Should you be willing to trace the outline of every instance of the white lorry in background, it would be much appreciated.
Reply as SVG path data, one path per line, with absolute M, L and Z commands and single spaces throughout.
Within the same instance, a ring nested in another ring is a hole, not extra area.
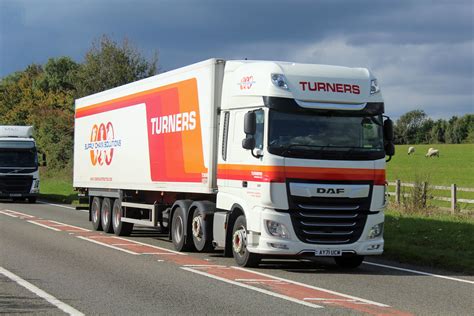
M 157 227 L 167 232 L 177 251 L 204 251 L 214 248 L 224 249 L 226 255 L 232 255 L 240 266 L 255 266 L 264 258 L 315 259 L 319 257 L 334 257 L 337 264 L 343 267 L 357 267 L 366 255 L 377 255 L 383 252 L 383 231 L 385 200 L 385 157 L 394 155 L 392 120 L 384 116 L 384 104 L 376 78 L 367 69 L 267 61 L 229 61 L 211 59 L 76 100 L 75 107 L 74 187 L 88 194 L 90 209 L 89 213 L 94 229 L 121 235 L 131 234 L 134 225 Z
M 35 141 L 33 138 L 33 126 L 0 126 L 0 199 L 11 199 L 15 200 L 26 199 L 31 203 L 35 203 L 39 192 L 39 182 L 38 155 Z

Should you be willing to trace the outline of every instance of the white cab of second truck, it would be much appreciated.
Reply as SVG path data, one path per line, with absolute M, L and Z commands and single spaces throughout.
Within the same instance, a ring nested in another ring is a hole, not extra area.
M 131 234 L 134 224 L 156 227 L 168 233 L 176 249 L 204 251 L 214 248 L 223 248 L 226 255 L 232 255 L 240 266 L 255 266 L 264 258 L 316 259 L 320 257 L 333 257 L 338 265 L 345 267 L 357 267 L 366 255 L 377 255 L 383 252 L 383 231 L 385 200 L 385 157 L 394 155 L 392 120 L 384 115 L 384 104 L 376 78 L 368 69 L 269 61 L 229 61 L 211 59 L 76 100 L 74 155 L 74 187 L 89 194 L 90 218 L 95 229 L 122 235 Z
M 35 141 L 33 138 L 33 126 L 0 126 L 0 199 L 11 199 L 15 200 L 26 199 L 31 203 L 35 203 L 39 192 L 39 185 L 38 156 Z

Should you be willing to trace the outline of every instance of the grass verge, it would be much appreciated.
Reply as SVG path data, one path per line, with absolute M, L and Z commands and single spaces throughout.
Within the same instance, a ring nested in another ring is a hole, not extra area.
M 46 200 L 56 202 L 72 204 L 78 204 L 78 199 L 77 192 L 74 191 L 72 184 L 72 180 L 70 176 L 66 173 L 50 173 L 44 172 L 40 170 L 40 198 Z
M 397 211 L 386 211 L 384 239 L 385 237 L 385 246 L 384 257 L 401 262 L 410 263 L 465 273 L 474 275 L 474 218 L 467 216 L 457 216 L 438 214 L 433 214 L 428 217 L 424 214 L 412 214 L 408 215 Z

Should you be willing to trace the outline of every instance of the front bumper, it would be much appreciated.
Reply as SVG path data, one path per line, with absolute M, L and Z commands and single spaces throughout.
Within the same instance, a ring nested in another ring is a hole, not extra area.
M 379 255 L 383 253 L 384 242 L 383 235 L 373 239 L 369 239 L 368 235 L 371 227 L 377 224 L 384 222 L 384 212 L 368 215 L 366 224 L 359 240 L 350 244 L 310 244 L 300 241 L 296 235 L 292 225 L 291 219 L 288 213 L 277 212 L 270 209 L 263 209 L 261 213 L 261 219 L 262 227 L 260 232 L 249 232 L 247 238 L 247 247 L 250 252 L 267 255 L 286 256 L 307 256 L 315 253 L 316 249 L 339 250 L 344 254 L 369 255 Z M 271 220 L 283 224 L 289 232 L 289 238 L 285 239 L 276 237 L 269 234 L 264 226 L 264 220 Z

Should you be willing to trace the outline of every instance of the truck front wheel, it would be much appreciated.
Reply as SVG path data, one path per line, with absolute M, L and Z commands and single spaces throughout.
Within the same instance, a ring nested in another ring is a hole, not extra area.
M 258 254 L 252 253 L 248 251 L 247 246 L 247 236 L 246 219 L 244 215 L 240 215 L 236 220 L 233 227 L 232 234 L 232 250 L 233 256 L 236 261 L 238 265 L 246 267 L 257 267 L 262 257 Z
M 91 218 L 94 230 L 99 231 L 103 230 L 102 229 L 101 220 L 101 198 L 97 197 L 94 197 L 92 201 L 90 212 L 91 212 Z
M 122 213 L 121 201 L 119 199 L 115 199 L 112 209 L 112 216 L 111 221 L 114 233 L 118 236 L 129 236 L 131 233 L 133 229 L 133 223 L 129 223 L 123 222 L 121 221 Z
M 342 268 L 347 269 L 351 269 L 356 268 L 361 265 L 364 259 L 364 256 L 356 255 L 352 255 L 354 256 L 348 256 L 334 257 L 334 259 L 337 265 Z
M 112 219 L 112 206 L 111 199 L 109 198 L 104 198 L 102 202 L 101 211 L 101 224 L 104 231 L 104 232 L 108 233 L 112 233 L 113 232 Z

